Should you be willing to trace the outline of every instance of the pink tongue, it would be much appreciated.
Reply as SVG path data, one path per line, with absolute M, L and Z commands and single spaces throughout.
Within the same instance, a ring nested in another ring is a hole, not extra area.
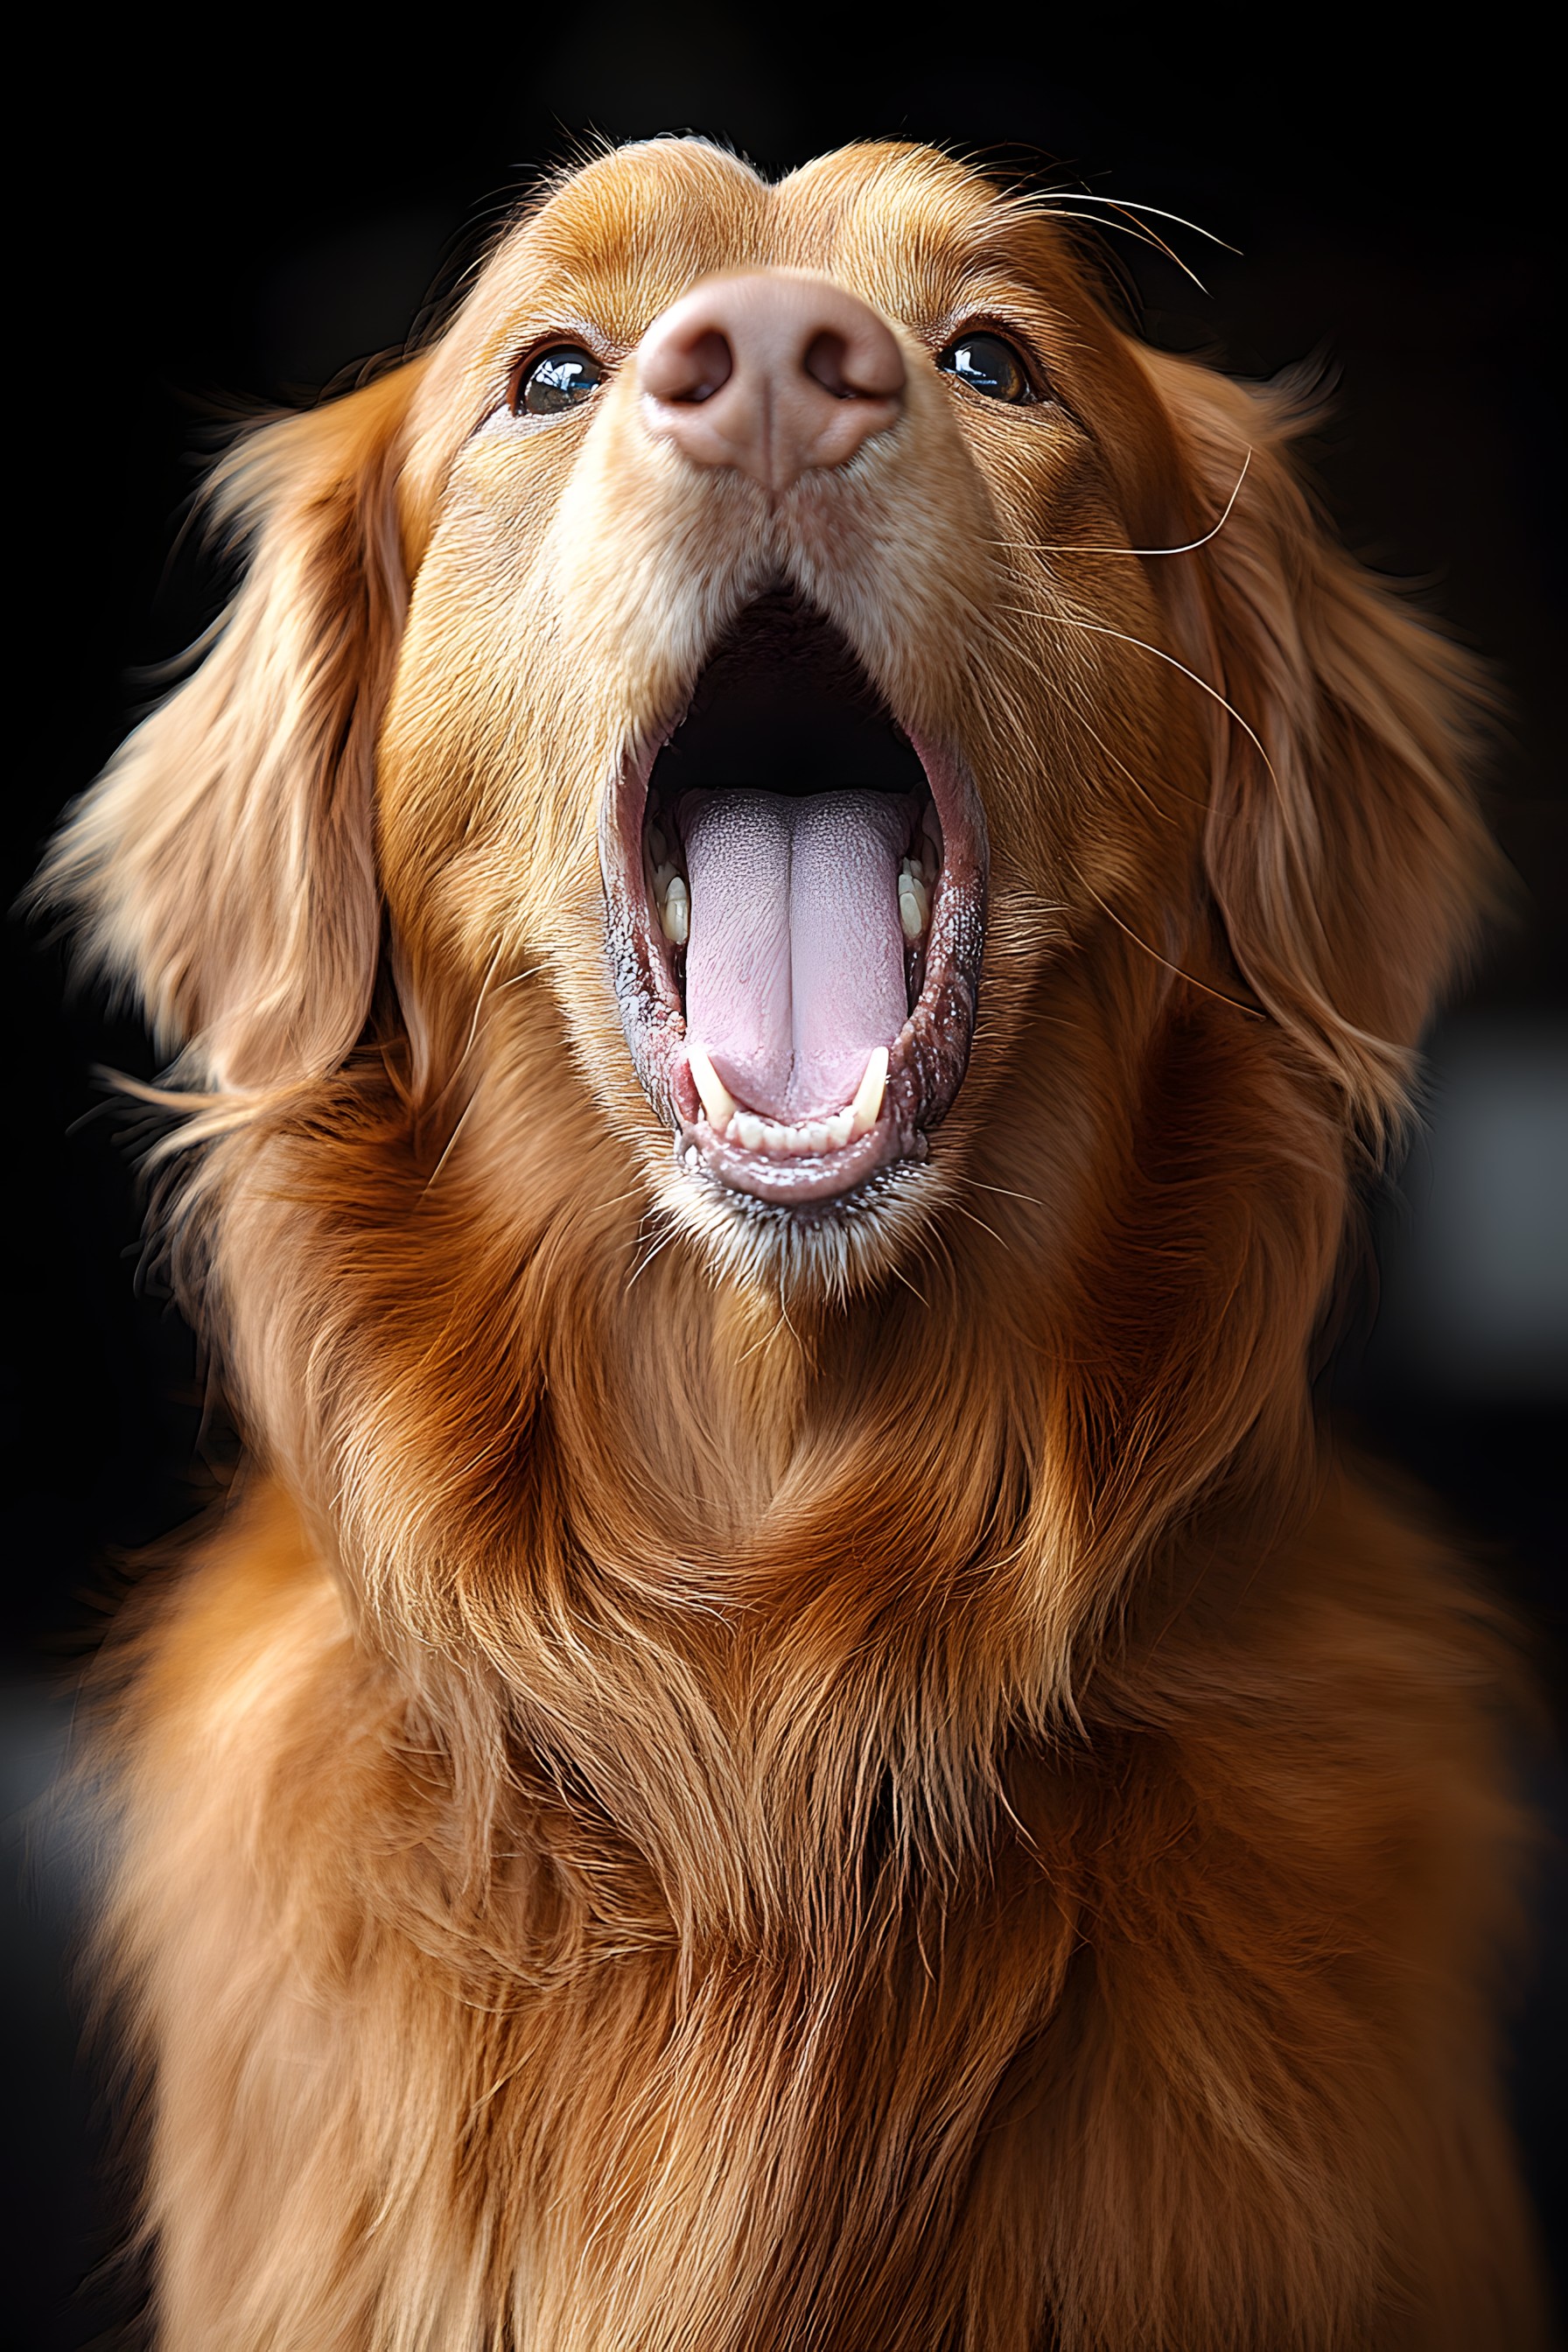
M 906 1019 L 905 946 L 898 912 L 898 867 L 910 836 L 913 803 L 905 796 L 844 791 L 796 799 L 760 791 L 724 790 L 688 793 L 677 812 L 686 846 L 691 908 L 686 972 L 688 1028 L 741 1106 L 786 1122 L 834 1112 L 852 1099 L 874 1046 L 890 1046 Z

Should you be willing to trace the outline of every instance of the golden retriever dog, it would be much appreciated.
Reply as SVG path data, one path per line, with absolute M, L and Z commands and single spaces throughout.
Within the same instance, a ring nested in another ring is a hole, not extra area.
M 610 151 L 560 176 L 498 239 L 439 333 L 353 391 L 241 439 L 216 494 L 249 561 L 225 625 L 67 823 L 42 886 L 176 1058 L 160 1224 L 247 1448 L 225 1510 L 141 1602 L 105 1665 L 98 1763 L 114 1832 L 99 1947 L 146 2094 L 143 2215 L 165 2352 L 1475 2352 L 1544 2340 L 1536 2255 L 1499 2087 L 1497 2031 L 1522 1825 L 1508 1772 L 1509 1644 L 1435 1532 L 1334 1453 L 1310 1397 L 1367 1176 L 1402 1123 L 1422 1025 L 1470 941 L 1493 867 L 1469 786 L 1478 688 L 1457 649 L 1331 543 L 1291 464 L 1300 403 L 1139 345 L 1061 212 L 921 146 L 862 144 L 768 184 L 729 152 L 684 138 Z

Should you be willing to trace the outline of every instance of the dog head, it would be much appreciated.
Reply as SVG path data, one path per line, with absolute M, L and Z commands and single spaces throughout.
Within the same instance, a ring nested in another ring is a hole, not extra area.
M 437 342 L 356 392 L 252 434 L 220 471 L 219 506 L 250 539 L 248 575 L 216 644 L 72 817 L 47 886 L 77 901 L 94 955 L 136 993 L 188 1077 L 242 1115 L 323 1080 L 390 1020 L 405 1038 L 413 1095 L 450 1108 L 477 1084 L 571 1160 L 612 1138 L 635 1190 L 722 1272 L 809 1298 L 861 1289 L 945 1235 L 976 1192 L 1035 1202 L 1037 1256 L 1076 1215 L 1109 1126 L 1125 1126 L 1173 1018 L 1252 1033 L 1313 1117 L 1364 1137 L 1397 1117 L 1412 1045 L 1468 932 L 1487 855 L 1463 782 L 1463 664 L 1328 541 L 1289 467 L 1289 404 L 1139 347 L 1113 323 L 1063 221 L 929 149 L 868 144 L 816 162 L 773 186 L 712 146 L 669 140 L 607 152 L 556 184 L 500 239 Z

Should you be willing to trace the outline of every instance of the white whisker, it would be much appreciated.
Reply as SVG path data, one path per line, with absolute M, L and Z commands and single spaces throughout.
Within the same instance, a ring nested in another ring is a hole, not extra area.
M 967 1208 L 955 1198 L 951 1204 L 955 1210 L 985 1233 L 1002 1248 L 1011 1255 L 1011 1247 L 1003 1235 L 984 1220 Z
M 1220 706 L 1244 732 L 1258 751 L 1283 806 L 1284 799 L 1274 767 L 1258 734 L 1218 689 L 1174 656 L 1158 646 L 1127 633 L 1110 626 L 1056 613 L 1026 614 L 1023 615 L 1110 637 L 1146 652 L 1180 672 Z M 1024 608 L 1007 608 L 1022 612 Z
M 1191 230 L 1223 250 L 1239 256 L 1242 249 L 1189 219 L 1165 209 L 1129 199 L 1114 199 L 1100 196 L 1089 191 L 1050 190 L 1043 199 L 1048 205 L 1059 202 L 1089 205 L 1102 204 L 1121 212 L 1144 214 Z
M 966 1180 L 979 1189 L 1024 1202 L 1037 1208 L 1042 1208 L 1046 1205 L 1039 1197 L 1010 1188 L 985 1182 L 973 1177 Z
M 672 1223 L 664 1236 L 650 1248 L 637 1265 L 624 1288 L 628 1292 L 657 1256 L 677 1237 L 679 1228 Z
M 1209 985 L 1163 956 L 1117 915 L 1112 908 L 1085 880 L 1084 887 L 1107 916 L 1136 945 L 1170 972 L 1218 1001 L 1256 1019 L 1266 1018 L 1262 1008 L 1249 1005 Z
M 993 543 L 1011 552 L 1083 554 L 1091 553 L 1148 558 L 1184 554 L 1200 550 L 1218 535 L 1229 519 L 1247 473 L 1254 452 L 1249 446 L 1232 491 L 1217 521 L 1198 539 L 1176 546 L 1159 548 L 1127 548 L 1112 543 L 1033 542 L 999 541 Z
M 463 1108 L 424 1189 L 426 1198 L 432 1192 L 458 1139 L 478 1098 L 477 1089 Z

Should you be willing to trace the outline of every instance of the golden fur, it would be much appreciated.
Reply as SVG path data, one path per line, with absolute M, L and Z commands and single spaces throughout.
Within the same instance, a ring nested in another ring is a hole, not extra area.
M 222 634 L 69 820 L 46 882 L 179 1057 L 186 1151 L 164 1214 L 180 1273 L 245 1434 L 249 1465 L 226 1511 L 116 1649 L 102 1751 L 118 1841 L 100 1944 L 149 2091 L 145 2210 L 166 2352 L 1473 2352 L 1542 2341 L 1534 2251 L 1498 2090 L 1494 2009 L 1520 1831 L 1496 1717 L 1509 1680 L 1495 1631 L 1437 1538 L 1333 1455 L 1308 1392 L 1362 1174 L 1402 1118 L 1418 1033 L 1471 936 L 1491 858 L 1467 782 L 1475 688 L 1457 651 L 1330 542 L 1290 467 L 1291 402 L 1140 347 L 1110 320 L 1068 226 L 930 150 L 868 144 L 766 185 L 724 152 L 676 140 L 616 151 L 563 177 L 500 238 L 438 341 L 354 392 L 244 439 L 218 485 L 250 562 Z M 742 1219 L 684 1181 L 633 1072 L 607 982 L 597 827 L 606 776 L 677 715 L 719 630 L 780 576 L 829 614 L 904 724 L 965 751 L 984 799 L 993 858 L 981 1019 L 967 1078 L 924 1171 L 858 1233 Z M 621 352 L 694 280 L 739 266 L 806 268 L 857 290 L 895 327 L 910 374 L 900 425 L 783 495 L 678 463 L 642 431 L 629 369 L 547 435 L 493 430 L 519 352 L 583 319 Z M 1043 352 L 1062 407 L 1048 427 L 958 396 L 931 355 L 970 317 L 997 318 Z

